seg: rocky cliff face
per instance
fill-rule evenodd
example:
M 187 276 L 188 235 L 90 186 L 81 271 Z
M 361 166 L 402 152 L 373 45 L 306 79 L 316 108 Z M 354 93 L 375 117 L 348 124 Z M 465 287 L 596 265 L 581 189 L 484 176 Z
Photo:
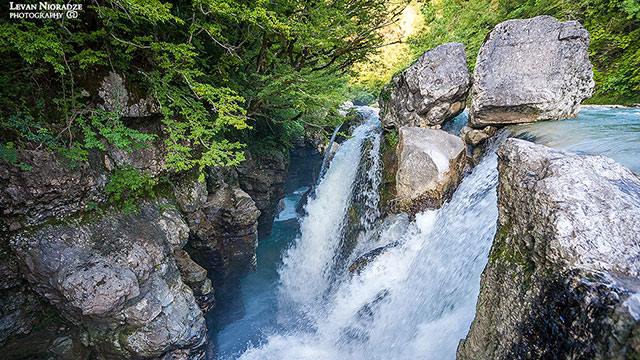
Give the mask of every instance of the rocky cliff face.
M 465 51 L 463 45 L 459 43 L 447 43 L 426 52 L 412 65 L 406 70 L 394 78 L 381 96 L 382 119 L 383 125 L 387 128 L 398 128 L 402 126 L 419 126 L 424 127 L 437 126 L 454 117 L 464 109 L 466 98 L 470 84 L 470 79 L 467 67 Z
M 47 151 L 26 151 L 19 154 L 20 160 L 31 165 L 30 171 L 0 163 L 0 198 L 1 216 L 0 271 L 0 345 L 8 357 L 81 359 L 88 358 L 150 358 L 195 359 L 202 357 L 206 331 L 203 313 L 214 305 L 213 279 L 222 278 L 230 273 L 247 271 L 254 266 L 260 208 L 269 213 L 263 220 L 270 223 L 286 175 L 287 157 L 251 157 L 240 169 L 210 169 L 206 183 L 197 181 L 195 176 L 170 174 L 164 168 L 164 148 L 161 140 L 142 149 L 131 152 L 108 148 L 103 152 L 94 152 L 87 163 L 70 164 L 64 159 Z M 144 131 L 160 132 L 149 119 L 158 113 L 154 100 L 137 95 L 118 74 L 109 74 L 95 91 L 96 107 L 117 112 Z M 138 211 L 126 212 L 108 203 L 105 188 L 114 170 L 125 167 L 136 169 L 151 177 L 166 179 L 150 199 L 137 200 Z
M 547 359 L 565 358 L 578 359 L 632 359 L 640 356 L 640 303 L 639 299 L 640 251 L 640 179 L 627 169 L 604 157 L 580 156 L 554 150 L 520 140 L 509 139 L 499 148 L 499 227 L 482 280 L 476 316 L 469 333 L 458 349 L 458 359 L 512 359 L 516 358 Z
M 5 352 L 18 356 L 85 358 L 92 352 L 108 357 L 131 358 L 150 358 L 162 356 L 198 356 L 205 337 L 204 317 L 191 290 L 182 279 L 180 263 L 176 261 L 176 255 L 187 242 L 190 230 L 179 212 L 169 200 L 157 200 L 140 203 L 138 212 L 128 213 L 105 206 L 104 186 L 109 176 L 107 162 L 115 162 L 108 154 L 94 154 L 89 163 L 71 167 L 56 155 L 42 151 L 21 153 L 24 158 L 32 159 L 32 169 L 27 171 L 2 165 L 0 173 L 3 184 L 0 198 L 4 206 L 2 222 L 6 230 L 2 238 L 5 279 L 2 287 L 3 295 L 1 326 Z M 204 284 L 195 289 L 198 294 L 212 290 Z M 133 162 L 123 157 L 122 161 Z
M 112 212 L 96 217 L 67 218 L 63 223 L 47 224 L 32 231 L 18 233 L 10 239 L 10 245 L 21 263 L 25 277 L 40 296 L 56 308 L 65 319 L 86 330 L 91 348 L 99 349 L 99 353 L 129 358 L 138 357 L 156 357 L 175 350 L 187 348 L 196 349 L 204 342 L 205 330 L 204 319 L 191 291 L 182 280 L 173 254 L 185 244 L 188 238 L 189 229 L 175 209 L 165 208 L 166 203 L 150 203 L 142 206 L 138 214 L 130 215 Z
M 509 20 L 499 24 L 494 28 L 480 50 L 475 67 L 471 92 L 472 104 L 470 111 L 470 125 L 478 128 L 490 125 L 501 125 L 571 117 L 575 116 L 582 100 L 591 96 L 594 86 L 592 66 L 588 58 L 589 35 L 582 25 L 576 21 L 560 22 L 549 16 L 541 16 L 530 19 Z
M 265 154 L 253 154 L 247 153 L 247 160 L 237 167 L 239 185 L 253 200 L 256 206 L 260 211 L 260 216 L 258 220 L 258 231 L 260 238 L 270 234 L 273 221 L 276 214 L 276 208 L 278 201 L 284 197 L 284 185 L 286 178 L 289 160 L 286 154 L 279 152 Z
M 258 219 L 260 212 L 251 197 L 239 187 L 236 172 L 232 169 L 220 169 L 216 168 L 210 170 L 207 183 L 200 183 L 188 178 L 176 187 L 176 198 L 180 207 L 185 215 L 192 231 L 191 238 L 187 247 L 189 252 L 197 262 L 203 266 L 219 279 L 233 272 L 242 272 L 253 269 L 255 265 L 255 254 L 258 238 Z

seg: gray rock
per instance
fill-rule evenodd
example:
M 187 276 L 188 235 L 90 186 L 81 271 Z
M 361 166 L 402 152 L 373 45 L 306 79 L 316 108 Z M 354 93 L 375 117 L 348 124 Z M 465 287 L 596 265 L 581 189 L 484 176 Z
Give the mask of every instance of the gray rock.
M 464 109 L 466 99 L 470 84 L 470 77 L 468 71 L 464 46 L 459 43 L 446 43 L 426 52 L 412 65 L 400 74 L 394 77 L 381 96 L 382 122 L 386 128 L 399 128 L 403 126 L 416 126 L 427 127 L 441 124 L 445 121 L 454 117 Z
M 102 352 L 121 358 L 156 357 L 176 349 L 197 350 L 204 338 L 206 330 L 203 317 L 191 291 L 182 281 L 173 255 L 174 251 L 187 241 L 188 228 L 177 211 L 166 204 L 147 203 L 142 205 L 138 214 L 123 214 L 115 211 L 97 215 L 73 218 L 16 233 L 12 236 L 10 244 L 25 271 L 24 275 L 38 294 L 56 308 L 64 318 L 76 325 L 88 329 L 91 346 Z
M 495 127 L 489 126 L 482 129 L 474 129 L 470 127 L 466 126 L 461 129 L 460 134 L 465 143 L 472 146 L 477 146 L 496 134 L 497 130 Z
M 187 177 L 181 180 L 174 189 L 174 194 L 181 211 L 188 213 L 192 213 L 202 208 L 206 202 L 208 194 L 206 183 L 198 181 L 195 177 Z
M 136 95 L 136 92 L 129 88 L 124 78 L 119 74 L 111 71 L 102 81 L 98 90 L 98 95 L 102 102 L 99 107 L 107 111 L 117 112 L 120 116 L 127 117 L 145 117 L 160 114 L 160 105 L 153 97 L 149 96 L 144 97 Z
M 253 269 L 256 261 L 255 254 L 258 238 L 258 219 L 260 215 L 260 211 L 251 197 L 236 185 L 231 185 L 221 181 L 217 188 L 211 188 L 205 204 L 199 210 L 187 215 L 187 219 L 193 236 L 188 245 L 189 253 L 196 262 L 212 273 L 227 274 L 235 271 L 242 272 Z
M 465 164 L 465 146 L 463 141 L 458 137 L 441 130 L 430 129 L 415 127 L 401 127 L 399 133 L 399 141 L 397 149 L 398 167 L 396 175 L 396 193 L 400 203 L 405 203 L 399 207 L 410 207 L 414 210 L 420 210 L 426 208 L 439 208 L 452 194 L 460 180 Z
M 573 117 L 577 114 L 581 100 L 591 96 L 594 88 L 592 66 L 588 58 L 589 33 L 576 21 L 559 22 L 551 16 L 539 16 L 531 19 L 506 21 L 499 24 L 494 28 L 480 50 L 475 68 L 473 85 L 471 90 L 472 104 L 470 112 L 470 125 L 477 128 L 489 125 L 501 125 Z
M 247 152 L 245 161 L 240 164 L 237 168 L 239 186 L 243 190 L 252 198 L 260 212 L 258 231 L 260 236 L 263 237 L 270 234 L 276 211 L 277 202 L 284 197 L 284 185 L 286 178 L 288 166 L 288 158 L 287 154 L 280 152 L 275 152 L 256 156 Z
M 105 200 L 103 192 L 104 187 L 107 182 L 107 176 L 100 162 L 93 159 L 86 163 L 82 163 L 73 168 L 61 157 L 47 151 L 24 151 L 19 154 L 20 160 L 31 165 L 33 169 L 26 171 L 4 163 L 0 164 L 0 207 L 2 211 L 2 221 L 9 230 L 17 230 L 27 225 L 32 225 L 40 223 L 50 218 L 59 218 L 83 209 L 90 203 L 99 203 Z
M 6 250 L 0 248 L 0 346 L 5 345 L 6 341 L 12 337 L 22 337 L 30 333 L 37 324 L 40 314 L 44 312 L 43 306 L 37 296 L 28 287 L 21 277 L 14 257 Z
M 207 276 L 207 270 L 202 267 L 190 258 L 187 252 L 181 249 L 176 251 L 175 258 L 183 281 L 192 289 L 197 302 L 204 313 L 213 307 L 215 303 L 213 288 L 211 280 Z
M 629 170 L 605 157 L 573 155 L 521 140 L 509 139 L 499 149 L 499 186 L 498 190 L 499 226 L 490 255 L 489 262 L 483 273 L 476 315 L 469 333 L 458 349 L 458 359 L 570 358 L 575 359 L 631 359 L 640 356 L 640 316 L 638 296 L 640 288 L 640 179 Z
M 165 168 L 165 154 L 164 145 L 159 141 L 154 141 L 153 143 L 145 144 L 145 147 L 127 150 L 119 149 L 112 146 L 107 149 L 110 159 L 107 161 L 112 161 L 113 165 L 121 168 L 130 167 L 141 171 L 152 177 L 156 177 L 162 173 Z

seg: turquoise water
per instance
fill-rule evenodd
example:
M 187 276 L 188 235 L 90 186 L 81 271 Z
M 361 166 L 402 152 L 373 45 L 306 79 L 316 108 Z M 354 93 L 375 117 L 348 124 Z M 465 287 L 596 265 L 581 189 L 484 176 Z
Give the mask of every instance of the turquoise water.
M 609 157 L 629 168 L 636 173 L 640 173 L 640 108 L 624 108 L 601 106 L 583 106 L 576 118 L 556 121 L 543 121 L 534 123 L 509 126 L 512 135 L 551 147 L 581 154 L 602 155 Z M 458 135 L 467 122 L 468 113 L 465 111 L 443 125 L 442 130 Z
M 231 285 L 239 287 L 231 290 L 224 300 L 231 301 L 231 306 L 224 306 L 223 312 L 210 319 L 208 326 L 214 337 L 211 339 L 215 348 L 215 357 L 221 359 L 236 358 L 250 345 L 259 345 L 267 335 L 277 330 L 277 286 L 278 276 L 277 269 L 281 263 L 281 254 L 293 241 L 299 229 L 298 222 L 296 218 L 288 220 L 275 222 L 270 236 L 260 240 L 257 252 L 257 270 L 242 279 L 239 284 Z M 218 304 L 223 299 L 218 298 Z
M 640 108 L 614 108 L 597 106 L 599 107 L 583 107 L 577 118 L 557 121 L 550 121 L 519 125 L 510 127 L 514 135 L 548 146 L 581 154 L 602 155 L 612 158 L 640 175 Z
M 261 344 L 268 334 L 277 331 L 277 311 L 278 269 L 282 262 L 282 254 L 291 244 L 299 232 L 299 223 L 295 211 L 295 207 L 301 199 L 306 189 L 316 181 L 322 160 L 321 156 L 311 149 L 299 149 L 290 155 L 290 168 L 285 185 L 284 207 L 274 221 L 271 234 L 259 240 L 256 271 L 242 276 L 238 279 L 227 279 L 226 283 L 216 287 L 216 308 L 207 314 L 207 326 L 209 330 L 209 340 L 208 359 L 235 359 L 249 346 Z

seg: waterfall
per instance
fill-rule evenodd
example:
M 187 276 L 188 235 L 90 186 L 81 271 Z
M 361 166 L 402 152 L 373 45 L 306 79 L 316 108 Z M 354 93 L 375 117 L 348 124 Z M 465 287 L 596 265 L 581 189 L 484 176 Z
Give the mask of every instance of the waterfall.
M 297 322 L 306 321 L 310 324 L 316 323 L 322 314 L 321 308 L 325 301 L 326 293 L 335 279 L 332 273 L 335 258 L 343 243 L 345 227 L 348 223 L 348 214 L 352 202 L 354 185 L 358 177 L 358 165 L 363 157 L 363 150 L 368 143 L 377 138 L 373 143 L 379 143 L 381 132 L 380 124 L 377 114 L 371 113 L 365 122 L 354 130 L 352 137 L 343 143 L 331 162 L 331 164 L 317 186 L 314 198 L 309 200 L 305 210 L 307 214 L 302 220 L 300 228 L 301 235 L 285 255 L 282 267 L 279 272 L 281 283 L 281 308 L 290 310 L 282 315 L 283 321 L 288 317 Z
M 482 269 L 486 263 L 497 220 L 496 190 L 497 180 L 497 159 L 492 147 L 482 161 L 462 182 L 450 201 L 438 210 L 427 210 L 410 221 L 406 215 L 397 215 L 381 220 L 377 211 L 379 197 L 377 189 L 380 183 L 380 127 L 376 112 L 364 111 L 368 120 L 356 129 L 352 137 L 343 143 L 317 187 L 316 197 L 307 204 L 307 216 L 301 220 L 301 233 L 293 246 L 286 252 L 280 272 L 280 294 L 279 317 L 282 327 L 267 336 L 266 341 L 246 351 L 240 359 L 368 359 L 454 359 L 457 344 L 466 334 L 473 318 Z M 357 270 L 349 269 L 346 265 L 366 256 L 366 264 Z
M 338 133 L 340 129 L 343 124 L 342 123 L 338 125 L 337 125 L 334 130 L 326 148 L 321 166 L 320 172 L 318 178 L 318 180 L 322 179 L 325 174 L 328 162 L 329 162 L 329 157 L 332 151 L 332 147 L 334 143 Z

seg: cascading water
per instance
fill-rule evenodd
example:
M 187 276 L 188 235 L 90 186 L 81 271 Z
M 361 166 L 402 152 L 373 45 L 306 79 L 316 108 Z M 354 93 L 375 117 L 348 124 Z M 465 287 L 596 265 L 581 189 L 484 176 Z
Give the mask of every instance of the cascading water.
M 378 187 L 380 183 L 380 130 L 376 113 L 368 113 L 368 121 L 356 129 L 352 138 L 343 143 L 318 187 L 316 197 L 307 204 L 307 216 L 302 220 L 301 233 L 295 244 L 286 254 L 280 272 L 281 279 L 279 317 L 285 325 L 278 332 L 269 336 L 265 344 L 248 350 L 242 355 L 242 359 L 376 359 L 454 358 L 457 343 L 465 334 L 473 317 L 476 297 L 479 290 L 479 276 L 484 266 L 495 230 L 497 214 L 495 189 L 497 178 L 495 154 L 488 156 L 462 183 L 451 201 L 438 211 L 427 211 L 418 215 L 413 223 L 401 215 L 378 221 Z M 349 263 L 367 254 L 371 254 L 366 265 L 356 270 L 335 264 L 343 258 Z M 353 242 L 346 256 L 344 242 Z M 355 223 L 357 230 L 349 234 L 350 224 Z
M 640 150 L 640 111 L 633 109 L 592 108 L 583 110 L 577 119 L 517 126 L 511 127 L 494 139 L 483 159 L 463 180 L 451 199 L 439 210 L 422 212 L 412 221 L 404 214 L 380 219 L 378 208 L 381 167 L 379 156 L 380 130 L 376 112 L 368 108 L 359 108 L 367 121 L 355 130 L 352 137 L 342 144 L 306 207 L 306 216 L 301 220 L 299 234 L 285 255 L 278 272 L 280 284 L 275 294 L 275 268 L 270 270 L 274 275 L 250 280 L 243 291 L 247 292 L 247 315 L 221 332 L 225 349 L 241 341 L 234 353 L 227 350 L 220 359 L 237 358 L 249 360 L 311 359 L 315 360 L 354 359 L 454 359 L 459 340 L 465 336 L 474 315 L 481 275 L 496 230 L 497 210 L 497 159 L 494 150 L 508 132 L 543 144 L 578 152 L 606 154 L 637 172 L 640 167 L 637 155 Z M 293 205 L 301 195 L 292 192 L 289 204 L 278 219 L 278 223 L 292 227 Z M 464 114 L 446 129 L 457 134 L 457 127 L 467 122 Z M 259 249 L 272 250 L 269 240 L 261 242 Z M 247 333 L 253 333 L 250 337 L 251 345 L 247 345 Z M 296 232 L 288 230 L 292 239 Z
M 306 320 L 310 326 L 317 322 L 322 314 L 320 310 L 325 302 L 326 292 L 332 284 L 334 260 L 340 249 L 353 195 L 352 189 L 356 181 L 364 144 L 375 138 L 379 149 L 380 124 L 376 114 L 371 114 L 364 123 L 354 130 L 352 137 L 343 143 L 333 159 L 329 168 L 316 189 L 314 198 L 306 205 L 307 216 L 301 221 L 300 236 L 286 254 L 280 272 L 281 286 L 281 309 L 289 309 L 281 314 L 281 320 L 292 319 L 297 323 Z

